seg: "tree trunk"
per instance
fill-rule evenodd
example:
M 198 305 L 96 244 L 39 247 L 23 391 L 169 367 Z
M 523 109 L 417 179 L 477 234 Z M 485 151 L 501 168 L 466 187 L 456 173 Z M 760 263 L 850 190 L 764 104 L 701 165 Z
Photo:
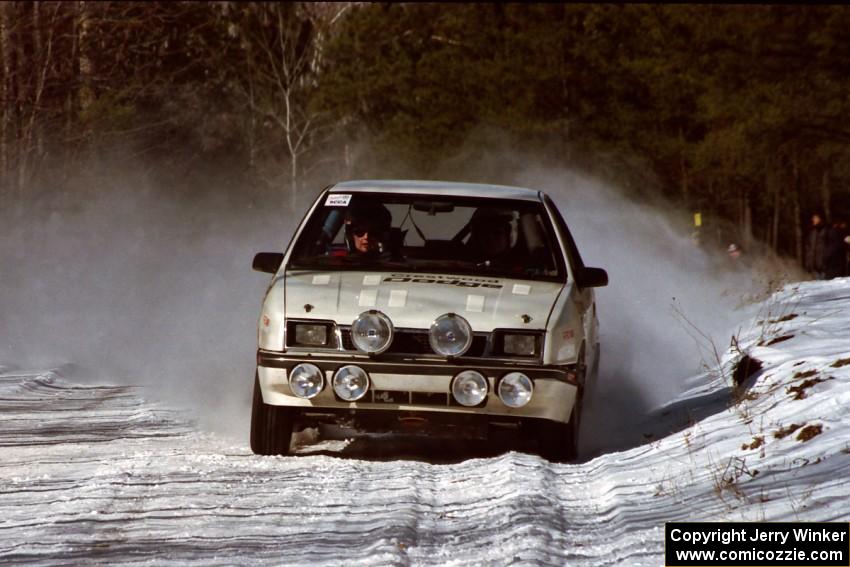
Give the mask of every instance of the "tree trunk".
M 70 143 L 74 137 L 78 114 L 78 89 L 80 73 L 79 68 L 79 6 L 75 6 L 73 16 L 71 20 L 71 46 L 67 81 L 70 87 L 66 89 L 65 106 L 64 141 L 62 153 L 62 166 L 65 176 L 70 171 L 75 154 L 75 144 Z
M 773 209 L 768 228 L 766 239 L 770 248 L 777 253 L 779 248 L 779 230 L 781 218 L 781 202 L 779 186 L 777 182 L 773 159 L 766 157 L 764 167 L 764 187 L 766 194 L 773 198 Z
M 2 117 L 0 121 L 0 194 L 5 194 L 8 176 L 10 170 L 9 139 L 11 130 L 14 107 L 11 103 L 12 96 L 11 73 L 11 61 L 9 20 L 7 15 L 10 3 L 0 3 L 0 65 L 2 65 L 2 84 L 0 84 L 0 97 L 2 97 Z
M 94 98 L 93 87 L 93 66 L 91 58 L 91 44 L 90 36 L 91 20 L 89 12 L 90 8 L 88 3 L 85 0 L 78 2 L 77 19 L 77 23 L 79 42 L 78 62 L 79 76 L 78 105 L 79 111 L 83 114 L 87 111 L 93 102 Z
M 293 214 L 297 213 L 297 194 L 298 190 L 297 186 L 298 164 L 298 156 L 296 152 L 292 151 L 290 155 L 291 157 L 291 170 L 290 189 L 291 193 L 290 206 Z
M 739 237 L 744 234 L 744 191 L 739 185 L 735 192 L 735 231 L 732 237 L 736 240 L 744 240 Z M 726 240 L 729 240 L 728 235 Z
M 753 242 L 752 213 L 752 207 L 750 201 L 750 191 L 745 189 L 743 196 L 743 215 L 742 238 L 742 243 L 745 251 L 749 251 Z
M 689 178 L 687 166 L 687 162 L 685 158 L 684 148 L 685 146 L 683 130 L 680 125 L 679 130 L 680 156 L 679 155 L 680 178 L 680 186 L 683 204 L 686 209 L 688 209 L 690 205 L 690 197 Z
M 778 187 L 773 187 L 773 223 L 770 232 L 770 244 L 774 252 L 779 253 L 779 222 L 781 218 L 782 205 L 782 201 Z
M 739 243 L 743 240 L 742 236 L 744 231 L 745 217 L 744 208 L 745 210 L 745 192 L 739 184 L 736 188 L 735 201 L 735 232 L 732 237 Z M 729 238 L 727 235 L 727 241 Z
M 52 62 L 53 37 L 59 6 L 55 6 L 52 17 L 49 23 L 46 44 L 42 35 L 41 6 L 40 2 L 33 2 L 31 6 L 32 10 L 32 40 L 33 48 L 27 68 L 30 72 L 30 83 L 26 103 L 29 108 L 29 115 L 25 120 L 22 114 L 21 134 L 22 146 L 18 163 L 19 181 L 19 187 L 23 188 L 29 183 L 30 171 L 37 171 L 39 159 L 44 154 L 44 148 L 42 130 L 42 98 L 45 91 L 47 80 Z
M 41 12 L 41 2 L 35 0 L 32 4 L 33 47 L 34 46 L 32 57 L 33 69 L 38 70 L 40 75 L 42 70 L 46 71 L 46 66 L 51 64 L 44 52 L 44 45 L 42 33 Z M 42 156 L 44 152 L 44 147 L 40 121 L 35 120 L 36 115 L 39 111 L 40 97 L 44 87 L 44 78 L 41 78 L 38 88 L 38 94 L 33 102 L 33 106 L 28 135 L 28 144 L 38 157 Z
M 23 42 L 18 31 L 18 39 L 15 43 L 15 54 L 16 110 L 16 116 L 18 123 L 16 127 L 16 154 L 17 176 L 16 180 L 17 190 L 17 198 L 19 203 L 23 202 L 24 187 L 27 174 L 28 149 L 24 124 L 26 119 L 24 111 L 29 95 L 29 90 L 26 86 L 24 69 L 31 69 L 31 61 L 27 60 Z M 23 11 L 26 7 L 21 4 L 15 4 L 16 12 L 16 21 L 21 22 L 24 17 Z
M 825 218 L 823 219 L 824 223 L 828 223 L 832 221 L 831 209 L 830 205 L 831 201 L 830 174 L 828 169 L 825 169 L 822 176 L 821 189 L 821 199 Z
M 343 160 L 345 171 L 345 178 L 350 180 L 352 172 L 352 161 L 349 143 L 345 143 L 343 147 Z
M 253 82 L 249 80 L 249 93 L 251 110 L 249 118 L 249 133 L 248 137 L 249 155 L 249 167 L 253 169 L 256 165 L 257 155 L 257 133 L 258 127 L 257 114 L 254 110 L 255 106 L 255 102 Z
M 802 264 L 803 256 L 803 231 L 801 221 L 801 212 L 799 198 L 799 194 L 795 192 L 794 195 L 794 205 L 793 209 L 794 217 L 795 255 L 796 259 Z
M 795 148 L 792 155 L 793 207 L 794 218 L 795 256 L 798 262 L 802 263 L 803 259 L 803 239 L 802 216 L 800 201 L 800 175 L 799 166 L 796 148 Z

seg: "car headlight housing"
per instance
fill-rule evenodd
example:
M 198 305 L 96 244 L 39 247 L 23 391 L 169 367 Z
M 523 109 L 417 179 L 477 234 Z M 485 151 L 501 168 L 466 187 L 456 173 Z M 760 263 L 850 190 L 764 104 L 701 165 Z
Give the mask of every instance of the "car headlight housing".
M 539 338 L 537 334 L 526 334 L 505 332 L 502 336 L 502 352 L 507 355 L 520 356 L 535 356 L 539 354 Z
M 322 372 L 316 365 L 308 363 L 302 363 L 297 365 L 290 371 L 288 380 L 290 389 L 295 396 L 306 399 L 311 399 L 318 395 L 324 388 L 324 376 Z
M 462 317 L 454 313 L 448 313 L 439 317 L 432 323 L 429 333 L 429 341 L 434 352 L 443 356 L 452 357 L 462 356 L 471 346 L 473 338 L 473 334 L 469 323 Z
M 512 372 L 501 378 L 497 389 L 497 393 L 502 402 L 507 406 L 513 408 L 519 408 L 524 406 L 529 403 L 533 395 L 533 383 L 529 377 L 523 373 L 519 372 Z
M 314 322 L 295 322 L 288 322 L 287 329 L 289 335 L 288 346 L 309 346 L 326 347 L 330 346 L 332 334 L 332 325 L 328 323 Z
M 370 310 L 360 314 L 351 327 L 351 340 L 357 349 L 368 354 L 379 354 L 387 350 L 392 342 L 394 330 L 392 323 L 386 315 L 376 310 Z
M 452 382 L 451 388 L 454 399 L 463 406 L 472 407 L 477 406 L 483 402 L 486 398 L 488 393 L 488 381 L 481 373 L 473 370 L 466 370 L 456 375 Z
M 360 367 L 353 365 L 346 365 L 336 371 L 333 380 L 333 388 L 336 394 L 342 399 L 350 402 L 360 400 L 367 392 L 370 385 L 370 381 L 367 373 Z

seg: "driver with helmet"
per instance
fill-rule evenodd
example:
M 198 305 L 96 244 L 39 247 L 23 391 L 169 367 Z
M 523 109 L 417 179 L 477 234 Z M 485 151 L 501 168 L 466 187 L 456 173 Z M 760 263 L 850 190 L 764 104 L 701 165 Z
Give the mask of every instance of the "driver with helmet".
M 372 256 L 376 257 L 388 252 L 388 242 L 392 219 L 391 214 L 382 204 L 360 203 L 352 206 L 346 211 L 344 228 L 345 232 L 345 242 L 348 253 L 354 255 Z

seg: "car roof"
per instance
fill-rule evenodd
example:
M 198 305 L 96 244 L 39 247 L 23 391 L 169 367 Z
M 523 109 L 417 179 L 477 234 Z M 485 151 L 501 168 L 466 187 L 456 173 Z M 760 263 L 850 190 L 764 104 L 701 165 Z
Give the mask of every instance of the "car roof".
M 332 192 L 359 193 L 387 193 L 416 194 L 433 196 L 446 195 L 508 199 L 535 201 L 541 201 L 541 191 L 518 187 L 501 185 L 435 181 L 413 180 L 354 180 L 335 184 L 328 189 Z

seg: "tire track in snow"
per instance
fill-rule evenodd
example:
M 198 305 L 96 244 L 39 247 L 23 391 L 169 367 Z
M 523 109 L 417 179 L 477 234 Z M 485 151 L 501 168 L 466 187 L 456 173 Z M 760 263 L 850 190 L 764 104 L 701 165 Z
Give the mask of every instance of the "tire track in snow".
M 795 337 L 774 346 L 759 346 L 759 326 L 740 337 L 740 344 L 765 364 L 746 404 L 726 409 L 720 396 L 717 410 L 687 429 L 642 446 L 572 465 L 552 465 L 537 457 L 516 452 L 450 464 L 370 460 L 324 454 L 282 458 L 253 456 L 248 449 L 199 432 L 176 413 L 144 403 L 132 387 L 74 385 L 51 373 L 0 372 L 0 564 L 29 565 L 231 565 L 235 564 L 366 565 L 565 564 L 582 566 L 659 565 L 662 559 L 664 521 L 686 520 L 847 521 L 850 501 L 846 471 L 850 465 L 850 387 L 850 366 L 834 367 L 833 362 L 848 357 L 848 281 L 796 285 L 773 297 L 774 312 L 797 313 L 797 318 L 782 323 L 781 332 Z M 813 369 L 829 379 L 809 389 L 806 399 L 793 400 L 786 391 L 797 371 Z M 790 423 L 822 423 L 823 432 L 805 444 L 790 436 L 778 440 L 771 434 Z M 707 381 L 690 394 L 701 396 L 723 389 L 724 383 Z M 765 439 L 761 449 L 744 449 L 758 434 Z
M 161 437 L 171 437 L 192 432 L 191 424 L 178 419 L 174 412 L 146 407 L 131 393 L 135 388 L 123 386 L 81 386 L 64 382 L 51 372 L 30 376 L 18 374 L 0 375 L 0 413 L 3 417 L 0 423 L 0 447 L 105 442 L 123 439 Z
M 475 459 L 448 466 L 413 461 L 381 462 L 318 456 L 264 458 L 250 455 L 246 447 L 230 447 L 218 438 L 196 432 L 174 412 L 149 407 L 126 387 L 93 387 L 70 384 L 53 374 L 32 375 L 0 374 L 0 442 L 7 457 L 0 465 L 0 474 L 9 481 L 0 488 L 0 562 L 19 564 L 57 564 L 81 561 L 97 564 L 201 564 L 266 563 L 337 564 L 341 558 L 354 565 L 533 562 L 562 564 L 573 559 L 600 565 L 599 553 L 574 551 L 571 542 L 591 537 L 574 516 L 591 508 L 579 494 L 582 477 L 567 466 L 554 467 L 535 456 L 512 453 L 489 459 Z
M 199 432 L 175 413 L 146 404 L 130 388 L 77 386 L 51 374 L 0 373 L 0 564 L 215 565 L 249 564 L 354 565 L 566 564 L 584 566 L 657 565 L 661 562 L 664 522 L 682 520 L 846 521 L 850 502 L 845 472 L 850 464 L 847 405 L 850 401 L 850 368 L 831 368 L 833 361 L 848 355 L 839 324 L 821 317 L 813 304 L 787 327 L 799 336 L 827 329 L 837 336 L 830 342 L 805 342 L 796 351 L 766 348 L 754 352 L 769 365 L 750 392 L 756 394 L 747 407 L 722 408 L 688 429 L 643 446 L 572 465 L 552 465 L 538 457 L 515 452 L 451 464 L 370 460 L 322 454 L 280 458 L 253 456 L 248 449 Z M 785 390 L 794 371 L 815 367 L 835 378 L 814 386 L 807 398 L 792 401 Z M 825 429 L 813 442 L 773 438 L 771 432 L 792 422 L 821 422 Z M 741 448 L 756 435 L 765 436 L 762 451 Z M 719 385 L 701 385 L 700 395 Z M 748 422 L 745 412 L 760 419 Z

